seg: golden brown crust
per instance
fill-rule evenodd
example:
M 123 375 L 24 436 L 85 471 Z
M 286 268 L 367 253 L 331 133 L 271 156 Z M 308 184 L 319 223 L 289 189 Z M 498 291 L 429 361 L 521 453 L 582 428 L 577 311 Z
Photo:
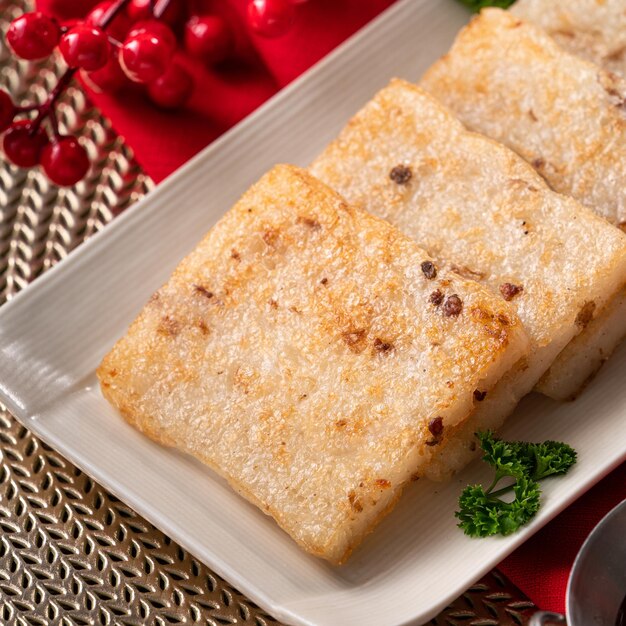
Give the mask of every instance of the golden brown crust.
M 342 198 L 300 169 L 279 165 L 248 191 L 180 265 L 102 362 L 98 374 L 105 397 L 135 426 L 156 440 L 189 452 L 226 477 L 237 490 L 274 518 L 306 551 L 339 563 L 391 506 L 412 474 L 427 463 L 433 451 L 428 423 L 437 414 L 446 428 L 465 420 L 471 408 L 476 385 L 490 387 L 526 350 L 526 336 L 508 304 L 471 282 L 443 269 L 434 281 L 424 277 L 420 264 L 430 259 L 423 250 L 388 224 L 346 204 Z M 448 298 L 457 293 L 465 308 L 457 315 L 447 315 L 429 302 L 429 294 L 438 286 Z
M 566 344 L 583 329 L 582 320 L 590 321 L 626 282 L 626 236 L 571 198 L 555 193 L 527 162 L 509 149 L 487 137 L 468 131 L 450 111 L 421 89 L 402 80 L 394 80 L 355 115 L 337 139 L 312 164 L 311 171 L 353 203 L 389 221 L 433 254 L 439 268 L 444 265 L 464 276 L 479 281 L 513 305 L 530 335 L 531 349 L 526 368 L 512 384 L 518 399 L 532 388 Z M 502 404 L 510 410 L 511 402 Z
M 502 10 L 486 9 L 461 31 L 449 53 L 429 69 L 420 84 L 454 111 L 467 126 L 506 144 L 531 163 L 556 191 L 571 195 L 616 225 L 626 224 L 626 193 L 623 181 L 626 177 L 626 83 L 620 78 L 583 59 L 569 53 L 559 46 L 543 31 Z
M 558 0 L 517 0 L 511 9 L 513 14 L 542 28 L 562 47 L 569 52 L 587 59 L 608 70 L 626 77 L 626 9 L 623 0 Z

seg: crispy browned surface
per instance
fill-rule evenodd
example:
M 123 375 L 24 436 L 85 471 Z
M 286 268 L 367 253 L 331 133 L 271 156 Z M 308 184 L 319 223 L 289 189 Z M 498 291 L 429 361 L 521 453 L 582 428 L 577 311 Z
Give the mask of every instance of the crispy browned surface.
M 504 146 L 484 136 L 467 131 L 453 114 L 421 89 L 396 79 L 367 104 L 311 167 L 313 173 L 352 202 L 387 220 L 425 247 L 439 262 L 455 268 L 499 293 L 515 307 L 531 338 L 531 349 L 524 371 L 509 381 L 513 397 L 517 399 L 529 391 L 568 342 L 584 328 L 578 321 L 581 309 L 593 305 L 590 316 L 600 311 L 626 281 L 626 236 L 574 200 L 553 192 L 528 163 Z M 477 419 L 493 419 L 484 412 L 505 414 L 515 403 L 495 403 L 492 394 Z M 458 456 L 442 457 L 443 463 Z
M 626 121 L 626 83 L 621 79 L 562 49 L 542 30 L 498 9 L 486 9 L 462 31 L 450 51 L 425 74 L 421 85 L 453 110 L 466 125 L 508 145 L 530 162 L 557 191 L 571 195 L 616 225 L 626 224 Z
M 626 5 L 623 0 L 518 0 L 510 10 L 513 14 L 542 28 L 564 48 L 570 52 L 583 57 L 626 78 Z
M 271 516 L 307 550 L 335 562 L 342 560 L 393 503 L 412 474 L 421 471 L 448 429 L 465 419 L 473 407 L 475 388 L 489 388 L 526 351 L 525 333 L 507 303 L 483 290 L 478 284 L 442 270 L 434 281 L 425 278 L 419 265 L 429 257 L 417 245 L 383 221 L 348 206 L 338 195 L 298 168 L 279 166 L 266 175 L 228 212 L 155 295 L 97 370 L 104 394 L 126 419 L 156 440 L 190 452 L 228 478 L 239 491 Z M 448 297 L 457 293 L 464 306 L 459 316 L 447 316 L 428 299 L 437 287 Z

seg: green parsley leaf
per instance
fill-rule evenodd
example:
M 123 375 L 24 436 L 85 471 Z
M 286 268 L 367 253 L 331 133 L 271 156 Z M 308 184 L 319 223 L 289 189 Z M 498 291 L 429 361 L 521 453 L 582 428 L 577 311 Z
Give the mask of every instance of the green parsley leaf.
M 539 480 L 548 476 L 553 475 L 565 474 L 576 461 L 577 457 L 576 451 L 569 445 L 561 442 L 551 441 L 536 444 L 524 442 L 516 442 L 512 444 L 514 453 L 526 469 L 526 473 L 534 480 Z
M 479 12 L 482 8 L 489 7 L 498 7 L 503 9 L 507 9 L 509 7 L 513 4 L 515 0 L 459 0 L 462 4 L 466 6 L 475 12 Z
M 537 481 L 548 476 L 566 473 L 576 461 L 576 451 L 568 445 L 560 442 L 548 441 L 539 444 L 524 442 L 507 442 L 499 439 L 490 431 L 475 434 L 484 453 L 483 460 L 495 468 L 495 476 L 489 488 L 485 490 L 481 485 L 472 485 L 465 488 L 459 499 L 459 510 L 455 515 L 460 520 L 458 525 L 466 534 L 476 537 L 484 537 L 496 534 L 509 535 L 531 520 L 540 506 L 540 489 Z M 514 483 L 501 489 L 493 490 L 503 478 L 514 478 Z M 512 491 L 514 499 L 509 502 L 501 499 L 501 496 Z
M 496 477 L 494 484 L 498 482 L 502 477 L 509 476 L 517 477 L 525 475 L 525 468 L 520 459 L 514 446 L 501 440 L 497 439 L 491 431 L 477 433 L 477 438 L 484 453 L 483 460 L 490 464 L 496 469 Z
M 458 525 L 463 529 L 466 534 L 476 537 L 484 537 L 497 534 L 508 535 L 514 532 L 533 517 L 539 508 L 540 490 L 536 482 L 520 477 L 513 488 L 515 499 L 509 503 L 487 494 L 481 485 L 466 486 L 459 499 L 460 510 L 455 515 L 460 521 Z

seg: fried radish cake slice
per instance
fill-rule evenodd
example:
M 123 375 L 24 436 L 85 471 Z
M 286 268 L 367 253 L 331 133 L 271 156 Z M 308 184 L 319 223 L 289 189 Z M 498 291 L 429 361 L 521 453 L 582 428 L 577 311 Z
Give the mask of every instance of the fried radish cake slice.
M 585 58 L 608 70 L 626 77 L 626 5 L 624 0 L 558 0 L 518 0 L 510 10 L 514 15 L 542 28 L 562 47 L 569 52 Z
M 475 430 L 499 426 L 506 412 L 501 409 L 506 403 L 511 411 L 519 399 L 531 390 L 563 348 L 581 331 L 581 311 L 586 315 L 592 305 L 602 308 L 626 281 L 626 235 L 571 198 L 553 192 L 528 163 L 506 147 L 482 135 L 467 131 L 454 115 L 423 90 L 396 79 L 355 115 L 340 135 L 311 166 L 311 171 L 353 203 L 389 221 L 432 253 L 438 269 L 444 265 L 477 280 L 514 306 L 530 337 L 531 349 L 523 368 L 513 373 L 482 401 L 461 435 L 450 440 L 459 464 L 471 457 Z M 426 471 L 434 479 L 446 474 L 434 463 Z M 450 450 L 440 447 L 439 457 L 445 464 Z
M 423 275 L 422 264 L 433 261 L 417 244 L 386 222 L 348 205 L 340 196 L 304 171 L 290 166 L 277 166 L 252 187 L 180 264 L 166 284 L 150 300 L 126 334 L 105 358 L 98 371 L 102 392 L 124 418 L 153 439 L 192 454 L 228 479 L 237 491 L 275 519 L 306 551 L 334 562 L 343 562 L 362 538 L 392 508 L 404 485 L 430 462 L 433 453 L 472 412 L 476 389 L 490 389 L 528 351 L 526 333 L 510 306 L 477 283 L 445 270 L 435 278 Z M 440 304 L 433 303 L 433 291 L 443 295 Z
M 542 30 L 498 9 L 486 9 L 461 32 L 451 50 L 426 73 L 420 84 L 453 110 L 468 127 L 503 142 L 528 160 L 556 191 L 570 195 L 622 229 L 626 230 L 626 131 L 626 82 L 592 63 L 565 51 Z M 616 339 L 612 347 L 607 346 L 607 333 L 598 334 L 598 329 L 612 325 L 610 336 L 618 338 L 626 336 L 626 317 L 611 315 L 615 306 L 604 310 L 596 305 L 592 318 L 601 317 L 600 323 L 590 325 L 554 363 L 550 385 L 539 384 L 539 390 L 555 398 L 574 397 L 580 390 L 580 381 L 586 381 L 596 368 L 594 361 L 590 361 L 587 370 L 577 368 L 578 376 L 572 377 L 569 363 L 579 349 L 601 351 L 606 357 L 621 340 Z
M 489 136 L 509 146 L 533 165 L 556 191 L 570 195 L 616 225 L 626 225 L 626 120 L 626 82 L 604 71 L 596 65 L 565 51 L 542 30 L 502 10 L 493 8 L 484 10 L 461 31 L 450 51 L 427 71 L 420 84 L 449 108 L 471 129 Z
M 518 0 L 510 10 L 513 14 L 543 29 L 563 48 L 569 52 L 593 62 L 611 72 L 626 78 L 626 5 L 623 0 L 566 0 L 559 2 L 544 0 Z M 573 399 L 608 358 L 626 333 L 626 290 L 593 320 L 590 326 L 569 344 L 537 386 L 538 390 L 549 396 Z
M 605 308 L 602 314 L 591 321 L 588 327 L 570 342 L 536 386 L 536 390 L 550 397 L 566 400 L 573 400 L 580 394 L 610 356 L 616 347 L 624 339 L 624 321 L 626 317 L 626 290 L 622 290 Z

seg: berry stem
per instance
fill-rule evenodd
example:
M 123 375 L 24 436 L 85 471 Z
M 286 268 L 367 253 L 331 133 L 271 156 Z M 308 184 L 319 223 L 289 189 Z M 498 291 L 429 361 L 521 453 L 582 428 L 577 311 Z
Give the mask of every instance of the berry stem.
M 52 131 L 53 135 L 56 141 L 61 135 L 58 125 L 58 122 L 55 110 L 51 109 L 49 116 L 49 121 Z
M 130 0 L 117 0 L 117 2 L 111 6 L 108 12 L 103 15 L 102 19 L 98 25 L 102 30 L 106 30 L 109 25 L 125 7 L 129 4 Z
M 115 47 L 117 48 L 121 48 L 123 44 L 121 41 L 110 35 L 108 35 L 108 39 L 110 44 Z
M 156 6 L 156 0 L 151 0 L 151 5 L 153 12 L 154 18 L 158 20 L 162 17 L 167 10 L 170 4 L 171 0 L 163 0 Z
M 65 72 L 59 79 L 57 83 L 49 95 L 48 99 L 41 105 L 34 108 L 38 109 L 38 114 L 31 125 L 30 134 L 35 134 L 45 118 L 54 116 L 54 107 L 57 101 L 70 82 L 76 71 L 76 68 L 68 68 Z

